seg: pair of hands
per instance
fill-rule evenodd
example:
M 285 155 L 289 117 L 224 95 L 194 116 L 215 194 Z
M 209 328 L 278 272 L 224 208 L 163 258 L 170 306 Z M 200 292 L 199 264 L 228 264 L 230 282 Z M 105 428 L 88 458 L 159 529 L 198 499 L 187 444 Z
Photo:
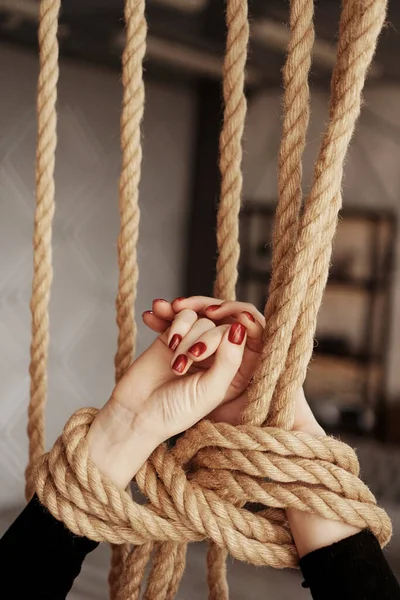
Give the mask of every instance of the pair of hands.
M 151 310 L 143 314 L 144 323 L 159 335 L 150 347 L 136 360 L 115 388 L 111 398 L 98 414 L 89 432 L 88 441 L 92 458 L 102 472 L 121 488 L 126 487 L 141 466 L 159 444 L 169 438 L 186 430 L 206 416 L 214 421 L 238 424 L 247 401 L 247 388 L 259 361 L 265 324 L 264 316 L 251 304 L 239 302 L 223 302 L 212 298 L 198 297 L 175 299 L 172 303 L 162 300 L 155 300 Z M 296 406 L 295 429 L 318 434 L 324 434 L 312 414 L 302 392 L 299 391 Z
M 265 324 L 264 317 L 253 305 L 239 302 L 223 302 L 210 297 L 178 298 L 171 303 L 164 300 L 155 300 L 151 311 L 144 312 L 143 322 L 159 335 L 150 347 L 136 360 L 115 388 L 111 398 L 96 416 L 87 437 L 91 458 L 101 472 L 122 489 L 126 488 L 136 473 L 158 445 L 169 438 L 188 429 L 204 417 L 220 422 L 238 424 L 247 401 L 247 388 L 259 361 Z M 327 521 L 319 516 L 290 509 L 286 513 L 300 557 L 317 548 L 326 546 L 356 533 L 357 529 L 336 521 Z M 299 390 L 296 396 L 294 429 L 316 435 L 325 435 L 308 406 L 303 391 Z

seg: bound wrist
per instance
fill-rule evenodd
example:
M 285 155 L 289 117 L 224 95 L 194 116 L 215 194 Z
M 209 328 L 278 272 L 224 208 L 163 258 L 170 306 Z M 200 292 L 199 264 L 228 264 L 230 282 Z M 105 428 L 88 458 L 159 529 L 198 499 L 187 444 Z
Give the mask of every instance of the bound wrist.
M 90 457 L 101 473 L 111 480 L 119 489 L 125 489 L 141 467 L 160 442 L 151 433 L 141 426 L 142 419 L 140 414 L 135 415 L 130 411 L 125 411 L 122 406 L 116 409 L 108 404 L 99 413 L 92 425 L 87 435 Z

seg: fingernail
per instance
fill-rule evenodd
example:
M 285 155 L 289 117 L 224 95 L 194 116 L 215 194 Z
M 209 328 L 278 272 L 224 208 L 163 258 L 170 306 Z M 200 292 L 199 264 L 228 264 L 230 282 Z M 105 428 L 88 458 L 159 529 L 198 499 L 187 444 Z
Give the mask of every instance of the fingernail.
M 196 342 L 188 351 L 188 353 L 192 354 L 193 356 L 198 357 L 205 353 L 207 349 L 207 347 L 205 343 L 201 342 Z
M 186 297 L 178 297 L 174 299 L 173 302 L 176 302 L 186 300 Z
M 243 314 L 251 321 L 255 323 L 255 321 L 256 321 L 254 317 L 251 313 L 247 311 L 243 311 Z
M 183 373 L 186 367 L 188 360 L 187 356 L 182 354 L 177 357 L 173 364 L 172 368 L 179 373 Z
M 182 340 L 182 336 L 178 334 L 174 334 L 169 344 L 169 348 L 174 351 L 175 351 L 181 342 Z
M 220 305 L 212 305 L 206 308 L 206 312 L 212 312 L 217 310 L 220 309 Z
M 168 302 L 164 299 L 156 299 L 153 301 L 153 305 L 155 302 L 160 302 L 164 303 Z
M 152 315 L 154 314 L 152 310 L 148 310 L 142 313 L 142 317 L 144 317 L 146 315 Z
M 236 345 L 241 345 L 243 341 L 246 331 L 246 329 L 242 324 L 238 323 L 234 323 L 230 328 L 228 338 L 230 342 Z

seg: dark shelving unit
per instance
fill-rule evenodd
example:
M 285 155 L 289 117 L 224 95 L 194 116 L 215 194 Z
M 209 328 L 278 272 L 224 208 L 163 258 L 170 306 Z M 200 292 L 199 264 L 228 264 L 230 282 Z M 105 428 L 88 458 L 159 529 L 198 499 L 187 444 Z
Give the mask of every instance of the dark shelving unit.
M 334 319 L 329 319 L 329 311 L 325 315 L 325 323 L 331 321 L 330 331 L 325 332 L 323 326 L 317 330 L 314 353 L 305 385 L 308 398 L 323 425 L 332 432 L 353 433 L 385 439 L 388 421 L 387 406 L 387 370 L 395 244 L 397 228 L 396 217 L 391 211 L 353 208 L 347 208 L 342 211 L 334 246 L 333 259 L 322 311 L 331 295 L 345 303 L 358 302 L 362 308 L 358 312 L 361 317 L 353 340 L 350 331 L 332 332 L 335 327 Z M 242 249 L 238 295 L 240 299 L 252 302 L 263 310 L 271 274 L 271 246 L 275 203 L 248 202 L 244 204 L 241 216 L 241 245 Z M 357 231 L 359 236 L 358 251 L 346 249 L 352 236 L 345 235 L 346 227 L 348 231 Z M 324 368 L 328 374 L 329 391 L 324 391 Z

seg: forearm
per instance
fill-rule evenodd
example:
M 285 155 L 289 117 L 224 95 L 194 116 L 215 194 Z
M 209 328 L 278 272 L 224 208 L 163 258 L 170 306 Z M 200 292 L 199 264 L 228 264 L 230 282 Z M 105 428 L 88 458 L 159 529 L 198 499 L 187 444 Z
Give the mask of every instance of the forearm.
M 338 521 L 331 521 L 317 515 L 293 509 L 287 509 L 287 516 L 288 520 L 296 546 L 300 558 L 313 551 L 333 544 L 360 532 L 359 529 Z M 314 418 L 310 409 L 307 404 L 304 409 L 303 422 L 299 421 L 296 427 L 297 430 L 317 436 L 324 436 L 327 434 Z

